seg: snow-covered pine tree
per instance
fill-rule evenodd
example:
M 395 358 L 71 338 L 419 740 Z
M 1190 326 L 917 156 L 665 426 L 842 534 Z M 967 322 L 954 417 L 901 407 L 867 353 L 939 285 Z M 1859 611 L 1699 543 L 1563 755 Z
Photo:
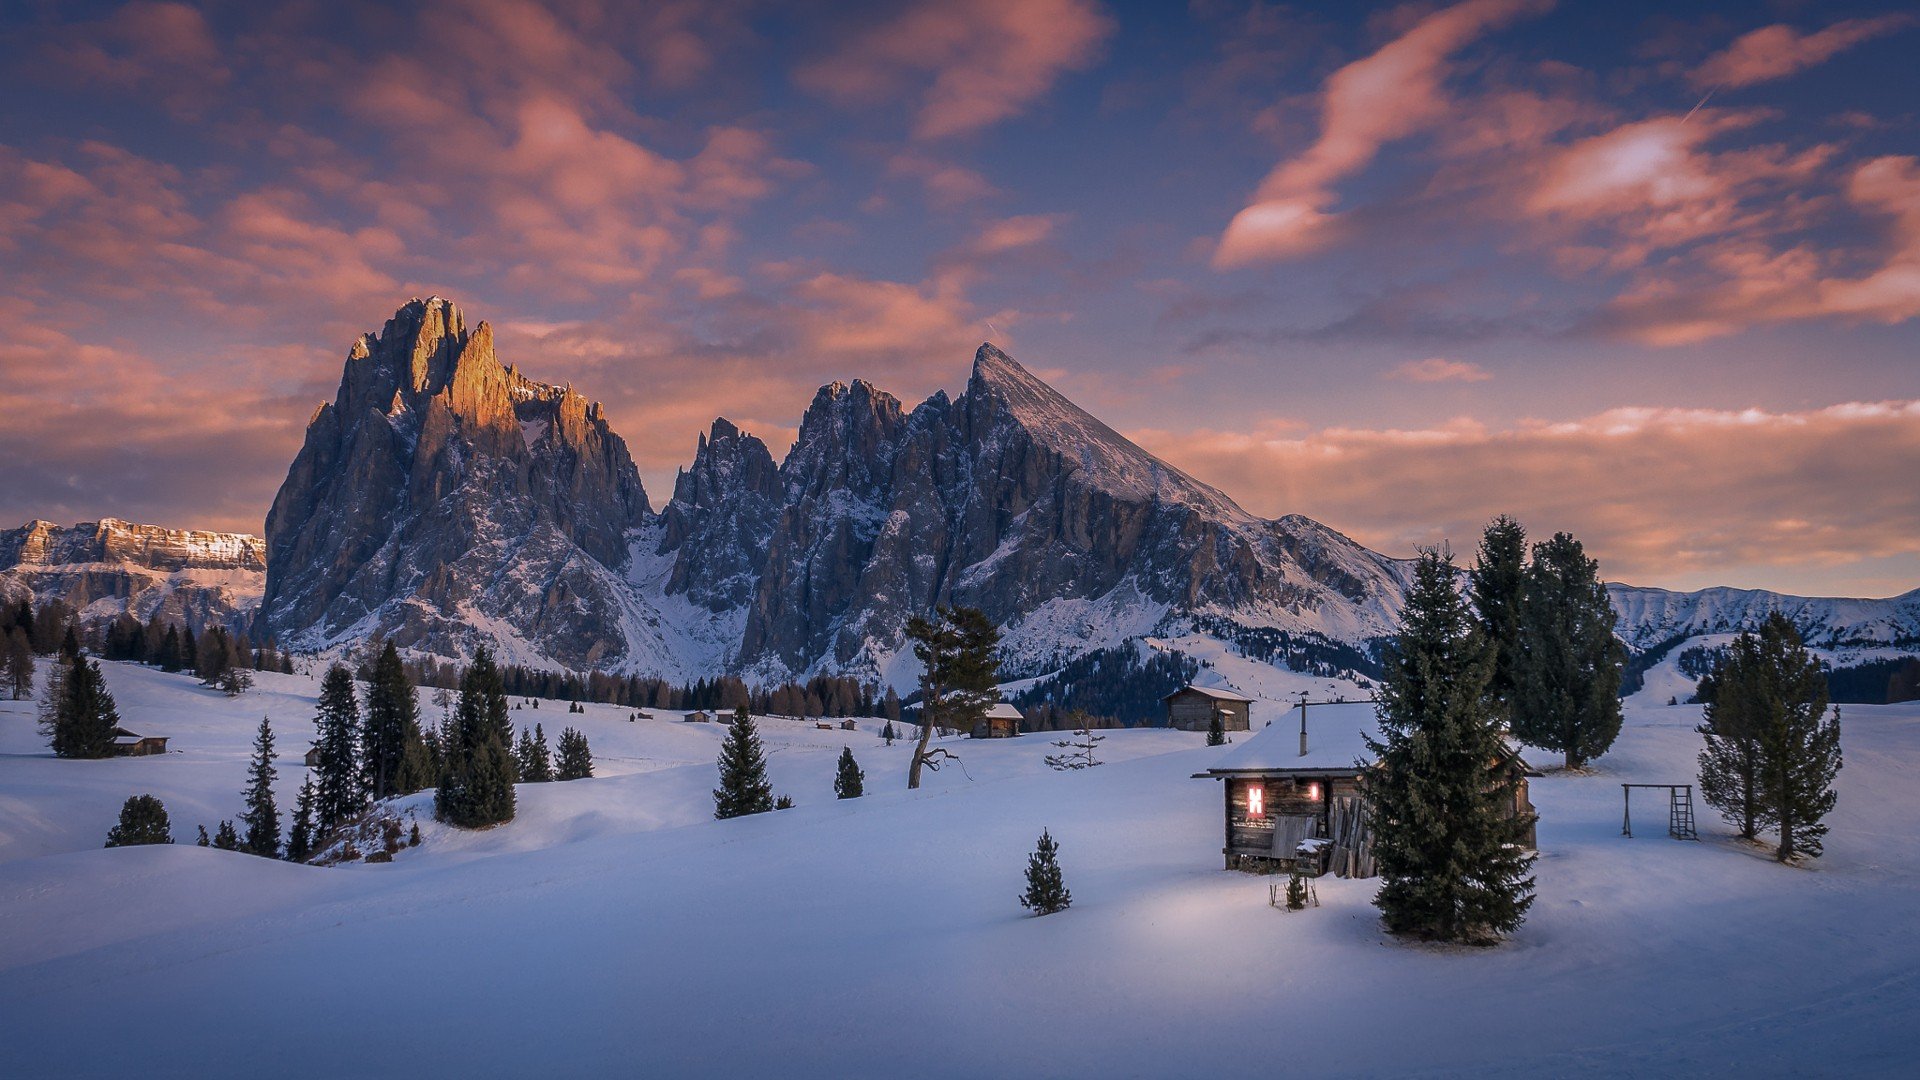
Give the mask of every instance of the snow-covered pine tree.
M 1614 633 L 1617 617 L 1599 574 L 1597 561 L 1587 558 L 1578 539 L 1560 532 L 1549 541 L 1535 544 L 1525 583 L 1520 629 L 1522 645 L 1516 657 L 1511 706 L 1505 719 L 1516 739 L 1561 754 L 1568 769 L 1578 768 L 1607 752 L 1620 730 L 1622 718 L 1618 693 L 1627 652 Z
M 344 664 L 332 664 L 323 678 L 318 699 L 315 723 L 317 737 L 317 763 L 312 773 L 317 781 L 314 798 L 315 823 L 323 834 L 365 809 L 365 772 L 360 757 L 359 744 L 361 721 L 352 673 Z
M 1445 941 L 1488 944 L 1519 927 L 1532 901 L 1531 855 L 1523 849 L 1528 821 L 1509 815 L 1515 782 L 1495 766 L 1505 758 L 1500 715 L 1486 692 L 1494 659 L 1456 587 L 1451 555 L 1429 550 L 1421 553 L 1403 611 L 1401 628 L 1386 651 L 1377 712 L 1382 739 L 1367 739 L 1377 765 L 1362 775 L 1381 886 L 1375 900 L 1389 932 Z
M 120 722 L 113 697 L 106 687 L 97 662 L 82 657 L 68 663 L 56 662 L 52 667 L 40 709 L 40 732 L 48 737 L 53 751 L 58 757 L 96 759 L 111 756 L 115 729 Z
M 1070 907 L 1071 894 L 1064 884 L 1063 874 L 1057 860 L 1058 845 L 1044 828 L 1035 850 L 1030 856 L 1026 871 L 1027 890 L 1019 897 L 1019 903 L 1039 917 Z
M 295 814 L 289 831 L 285 854 L 286 861 L 304 863 L 312 857 L 315 837 L 315 815 L 318 796 L 312 777 L 310 775 L 303 784 L 297 796 Z
M 849 747 L 844 747 L 838 760 L 834 785 L 834 791 L 838 799 L 848 799 L 861 797 L 863 793 L 864 772 L 859 769 Z
M 481 828 L 511 820 L 515 812 L 515 768 L 511 750 L 511 718 L 500 674 L 487 648 L 481 647 L 463 674 L 450 745 L 443 747 L 446 759 L 435 801 L 436 818 L 463 828 Z
M 1469 594 L 1480 627 L 1493 652 L 1493 670 L 1488 689 L 1509 723 L 1522 646 L 1523 611 L 1528 573 L 1525 529 L 1515 518 L 1503 514 L 1487 523 L 1469 577 Z
M 558 742 L 558 758 L 554 773 L 554 780 L 563 781 L 591 778 L 593 774 L 593 760 L 587 738 L 583 733 L 571 727 L 566 727 Z
M 109 847 L 162 844 L 172 844 L 169 817 L 160 799 L 150 794 L 131 796 L 124 803 L 117 823 L 109 832 L 104 846 Z
M 248 853 L 276 859 L 280 853 L 280 820 L 271 786 L 278 775 L 274 763 L 274 738 L 268 718 L 263 717 L 254 745 L 254 754 L 249 770 L 249 784 L 244 793 L 244 811 L 241 819 L 246 829 L 242 847 Z
M 743 705 L 738 709 L 724 741 L 719 761 L 720 787 L 713 791 L 716 819 L 724 819 L 770 811 L 774 808 L 771 786 L 766 773 L 764 751 L 752 718 Z

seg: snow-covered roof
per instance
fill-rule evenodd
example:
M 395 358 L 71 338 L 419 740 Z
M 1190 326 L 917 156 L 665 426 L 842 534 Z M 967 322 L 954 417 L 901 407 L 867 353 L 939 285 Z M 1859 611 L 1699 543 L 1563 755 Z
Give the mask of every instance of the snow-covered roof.
M 1165 696 L 1163 700 L 1169 699 L 1183 693 L 1195 692 L 1217 700 L 1245 703 L 1250 703 L 1253 699 L 1235 692 L 1223 688 L 1192 685 L 1188 685 Z
M 1019 709 L 1009 703 L 1001 702 L 992 706 L 986 711 L 985 716 L 990 719 L 1021 720 L 1025 717 Z
M 1309 705 L 1307 712 L 1308 752 L 1300 755 L 1299 708 L 1285 708 L 1282 702 L 1260 702 L 1269 708 L 1255 710 L 1256 724 L 1264 712 L 1270 723 L 1251 732 L 1207 770 L 1210 774 L 1259 771 L 1320 770 L 1353 769 L 1357 761 L 1371 759 L 1364 737 L 1378 737 L 1374 703 L 1366 702 Z

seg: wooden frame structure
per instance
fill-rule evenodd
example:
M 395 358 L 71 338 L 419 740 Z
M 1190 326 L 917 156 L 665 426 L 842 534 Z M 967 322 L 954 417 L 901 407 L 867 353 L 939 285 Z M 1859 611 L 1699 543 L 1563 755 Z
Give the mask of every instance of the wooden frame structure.
M 1636 788 L 1666 789 L 1669 794 L 1669 837 L 1679 840 L 1699 840 L 1694 821 L 1692 794 L 1693 784 L 1622 783 L 1623 793 L 1623 822 L 1622 835 L 1631 838 L 1631 789 Z

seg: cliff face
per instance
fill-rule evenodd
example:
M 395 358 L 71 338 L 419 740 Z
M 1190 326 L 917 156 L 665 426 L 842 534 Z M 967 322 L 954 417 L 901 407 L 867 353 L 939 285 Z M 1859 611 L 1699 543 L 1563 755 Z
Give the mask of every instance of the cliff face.
M 488 324 L 469 329 L 453 303 L 435 297 L 403 306 L 377 335 L 364 335 L 350 350 L 336 398 L 313 414 L 303 446 L 266 519 L 267 569 L 261 628 L 297 645 L 320 646 L 381 632 L 404 647 L 457 655 L 483 641 L 493 643 L 510 657 L 576 667 L 619 664 L 632 658 L 619 577 L 627 561 L 626 533 L 648 520 L 648 501 L 622 439 L 608 428 L 599 406 L 567 389 L 530 381 L 498 362 Z
M 108 519 L 65 527 L 41 520 L 0 534 L 0 600 L 14 604 L 25 598 L 37 606 L 56 599 L 75 607 L 85 622 L 96 623 L 128 611 L 144 621 L 155 614 L 199 628 L 212 624 L 240 628 L 248 623 L 259 600 L 265 572 L 264 545 L 260 538 L 241 534 L 175 530 Z

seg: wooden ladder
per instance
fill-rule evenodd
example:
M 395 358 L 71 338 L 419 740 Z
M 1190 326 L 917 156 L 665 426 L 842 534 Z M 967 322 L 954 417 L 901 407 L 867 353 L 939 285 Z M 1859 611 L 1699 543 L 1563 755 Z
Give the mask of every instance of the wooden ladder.
M 1691 785 L 1676 785 L 1670 788 L 1670 820 L 1669 833 L 1672 838 L 1685 840 L 1699 840 L 1695 826 Z

